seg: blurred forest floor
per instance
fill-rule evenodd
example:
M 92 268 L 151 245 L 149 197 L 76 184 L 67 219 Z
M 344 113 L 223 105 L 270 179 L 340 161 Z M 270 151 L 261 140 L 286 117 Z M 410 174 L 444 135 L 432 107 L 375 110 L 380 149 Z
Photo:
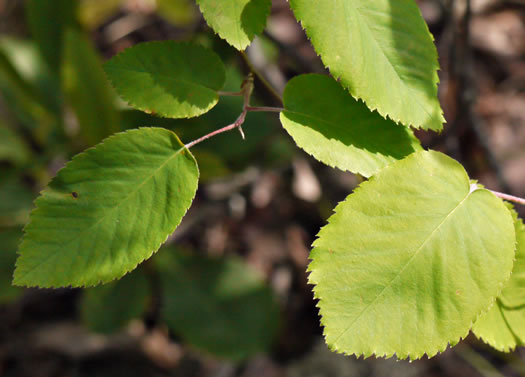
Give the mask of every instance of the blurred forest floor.
M 143 319 L 132 321 L 124 330 L 108 335 L 96 334 L 86 329 L 79 320 L 78 302 L 81 290 L 25 290 L 22 295 L 0 305 L 0 377 L 137 376 L 253 377 L 450 376 L 525 376 L 525 352 L 521 348 L 511 354 L 499 354 L 470 336 L 456 347 L 430 360 L 421 360 L 412 363 L 370 358 L 366 360 L 331 353 L 324 344 L 314 299 L 306 280 L 309 246 L 337 203 L 346 197 L 359 182 L 357 177 L 324 166 L 288 143 L 276 117 L 270 115 L 259 118 L 246 126 L 247 141 L 243 147 L 238 134 L 217 137 L 215 151 L 224 151 L 228 160 L 220 174 L 213 170 L 199 189 L 197 199 L 175 234 L 168 241 L 212 255 L 237 254 L 263 274 L 277 296 L 281 309 L 282 326 L 277 340 L 270 351 L 239 364 L 215 359 L 193 350 L 158 322 L 155 308 L 151 308 Z M 525 196 L 525 0 L 420 0 L 419 4 L 437 44 L 441 65 L 439 95 L 448 122 L 442 134 L 417 132 L 424 146 L 440 150 L 461 162 L 470 174 L 488 188 L 520 196 Z M 124 48 L 147 40 L 184 39 L 198 32 L 211 33 L 198 13 L 184 20 L 176 14 L 155 12 L 155 0 L 126 0 L 104 18 L 94 11 L 84 15 L 93 40 L 104 58 L 108 58 Z M 257 38 L 246 52 L 252 63 L 281 93 L 288 79 L 300 73 L 326 72 L 284 0 L 275 0 L 265 34 Z M 29 36 L 24 19 L 24 1 L 0 0 L 0 34 L 21 37 Z M 58 154 L 47 167 L 50 178 L 70 156 Z M 256 80 L 256 97 L 261 104 L 273 105 L 271 97 Z M 217 42 L 245 74 L 247 70 L 245 61 Z M 0 99 L 0 118 L 9 119 L 7 105 Z M 43 187 L 29 179 L 25 184 L 35 194 Z M 217 129 L 226 123 L 211 125 Z M 0 202 L 9 200 L 0 196 Z

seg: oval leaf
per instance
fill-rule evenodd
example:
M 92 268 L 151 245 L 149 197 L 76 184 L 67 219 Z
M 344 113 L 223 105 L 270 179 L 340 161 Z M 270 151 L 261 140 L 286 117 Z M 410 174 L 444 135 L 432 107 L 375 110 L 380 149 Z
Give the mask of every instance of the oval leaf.
M 420 151 L 384 168 L 369 181 L 364 183 L 343 202 L 338 205 L 327 226 L 321 229 L 311 254 L 309 282 L 315 284 L 314 291 L 318 300 L 326 341 L 332 349 L 343 353 L 369 356 L 373 354 L 380 356 L 417 359 L 426 354 L 430 357 L 456 343 L 468 334 L 472 324 L 491 304 L 510 274 L 513 262 L 515 238 L 511 215 L 501 200 L 488 191 L 471 186 L 466 173 L 459 163 L 440 153 Z
M 104 64 L 104 68 L 110 80 L 120 95 L 134 107 L 140 110 L 166 117 L 177 118 L 185 118 L 198 116 L 205 113 L 215 106 L 218 101 L 218 91 L 223 87 L 225 80 L 225 68 L 221 60 L 214 52 L 199 45 L 169 41 L 141 43 L 125 50 Z
M 364 100 L 369 108 L 402 124 L 424 129 L 441 130 L 444 120 L 437 96 L 438 70 L 437 52 L 427 27 L 414 0 L 347 0 L 329 1 L 307 0 L 289 0 L 296 17 L 303 25 L 315 49 L 334 77 L 339 79 L 342 85 L 347 88 L 354 97 Z
M 221 259 L 211 259 L 200 256 L 170 253 L 166 251 L 158 255 L 157 264 L 160 270 L 163 287 L 163 296 L 162 315 L 169 327 L 191 344 L 218 357 L 240 360 L 267 349 L 275 337 L 278 321 L 278 310 L 271 291 L 260 276 L 239 260 L 235 258 Z
M 284 97 L 285 110 L 280 117 L 282 125 L 293 138 L 297 145 L 323 163 L 369 177 L 385 166 L 394 161 L 400 159 L 421 148 L 418 141 L 408 129 L 382 117 L 376 112 L 372 112 L 361 102 L 353 98 L 334 80 L 327 76 L 311 74 L 294 77 L 285 88 Z
M 136 267 L 141 262 L 152 255 L 175 229 L 191 204 L 197 188 L 198 172 L 196 161 L 174 133 L 165 129 L 155 128 L 144 128 L 114 135 L 93 148 L 76 156 L 61 170 L 35 202 L 36 208 L 31 214 L 19 252 L 13 283 L 17 285 L 49 287 L 78 286 L 89 286 L 119 278 Z
M 270 13 L 271 5 L 271 0 L 230 0 L 226 1 L 206 0 L 196 0 L 207 22 L 215 32 L 238 50 L 244 50 L 251 42 L 255 35 L 261 33 L 265 26 L 267 17 Z
M 516 212 L 512 209 L 517 243 L 516 258 L 511 276 L 492 308 L 475 323 L 472 330 L 475 335 L 496 349 L 504 352 L 508 352 L 515 349 L 516 347 L 525 345 L 525 227 L 521 219 L 519 219 Z

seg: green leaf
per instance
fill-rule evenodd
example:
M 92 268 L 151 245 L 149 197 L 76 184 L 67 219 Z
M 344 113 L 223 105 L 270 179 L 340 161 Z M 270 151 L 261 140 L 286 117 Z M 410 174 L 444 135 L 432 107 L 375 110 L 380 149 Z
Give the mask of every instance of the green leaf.
M 271 0 L 230 0 L 226 1 L 206 0 L 196 0 L 207 22 L 215 32 L 238 50 L 244 50 L 251 42 L 256 34 L 262 33 L 271 9 Z
M 314 284 L 315 297 L 319 299 L 319 305 L 326 342 L 332 349 L 343 353 L 369 356 L 373 354 L 380 356 L 417 359 L 426 354 L 430 357 L 452 345 L 467 335 L 474 321 L 489 307 L 512 271 L 515 239 L 512 218 L 502 201 L 488 191 L 469 184 L 468 176 L 459 163 L 441 153 L 421 151 L 413 154 L 384 168 L 336 207 L 335 213 L 321 230 L 311 253 L 309 282 Z
M 214 52 L 199 45 L 169 41 L 141 43 L 125 50 L 103 65 L 110 80 L 120 95 L 134 107 L 140 110 L 166 117 L 177 118 L 195 117 L 205 113 L 215 106 L 218 101 L 218 91 L 223 87 L 225 80 L 225 68 L 221 60 Z
M 21 238 L 22 234 L 21 228 L 15 228 L 1 229 L 0 227 L 0 304 L 9 302 L 18 297 L 23 291 L 21 288 L 12 286 L 11 280 L 15 265 L 16 257 L 16 251 L 19 240 Z
M 80 313 L 82 321 L 87 327 L 93 331 L 101 333 L 111 333 L 122 328 L 131 320 L 142 316 L 146 310 L 150 293 L 149 283 L 143 272 L 139 269 L 117 281 L 112 282 L 106 285 L 86 289 L 80 301 Z
M 162 315 L 168 326 L 188 342 L 198 348 L 219 357 L 240 360 L 267 349 L 273 340 L 276 333 L 278 321 L 278 310 L 271 291 L 258 274 L 236 258 L 214 259 L 180 253 L 170 253 L 166 250 L 158 255 L 157 260 L 163 286 L 163 296 Z
M 400 159 L 421 148 L 418 141 L 409 129 L 384 118 L 375 112 L 371 112 L 362 102 L 354 99 L 334 80 L 327 76 L 311 74 L 296 77 L 289 81 L 284 91 L 284 104 L 285 108 L 280 117 L 282 125 L 292 137 L 298 146 L 325 164 L 369 177 L 385 166 L 394 161 Z
M 290 5 L 297 19 L 301 22 L 315 49 L 331 72 L 354 97 L 364 100 L 369 108 L 402 124 L 424 129 L 441 130 L 444 120 L 437 96 L 438 68 L 437 55 L 433 40 L 414 0 L 339 0 L 329 1 L 307 0 L 290 0 Z
M 83 32 L 71 28 L 65 33 L 64 52 L 64 57 L 62 69 L 63 90 L 67 97 L 66 99 L 72 107 L 77 117 L 80 128 L 80 132 L 84 139 L 90 146 L 95 144 L 111 134 L 120 130 L 119 117 L 115 104 L 115 95 L 106 78 L 98 55 L 90 40 Z
M 197 189 L 198 171 L 196 161 L 172 131 L 159 128 L 144 128 L 115 134 L 98 145 L 76 156 L 61 170 L 35 202 L 36 208 L 31 214 L 19 252 L 13 283 L 17 285 L 49 287 L 78 286 L 90 286 L 120 278 L 154 253 L 178 225 L 191 203 Z
M 37 43 L 40 51 L 46 62 L 50 70 L 58 73 L 61 63 L 63 35 L 66 28 L 76 23 L 75 12 L 76 14 L 77 1 L 65 0 L 29 0 L 27 4 L 27 19 L 29 28 L 33 38 Z
M 515 211 L 511 208 L 511 212 L 513 216 L 517 243 L 516 258 L 510 279 L 501 292 L 492 308 L 475 323 L 472 329 L 475 335 L 499 351 L 508 352 L 515 349 L 516 347 L 525 345 L 525 226 Z

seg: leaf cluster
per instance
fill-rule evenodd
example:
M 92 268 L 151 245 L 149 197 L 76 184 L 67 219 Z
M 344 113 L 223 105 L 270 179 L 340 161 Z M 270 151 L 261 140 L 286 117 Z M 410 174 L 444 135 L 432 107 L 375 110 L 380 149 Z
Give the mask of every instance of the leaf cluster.
M 513 349 L 525 340 L 523 283 L 525 231 L 515 212 L 492 193 L 470 179 L 460 164 L 442 153 L 423 150 L 413 129 L 441 131 L 444 120 L 437 96 L 437 53 L 430 33 L 414 0 L 344 0 L 340 1 L 290 0 L 290 6 L 331 75 L 306 74 L 292 78 L 285 87 L 282 109 L 277 109 L 282 126 L 298 146 L 324 164 L 368 178 L 338 206 L 314 242 L 308 272 L 320 311 L 326 342 L 333 350 L 347 354 L 417 359 L 426 354 L 430 357 L 457 343 L 472 330 L 480 338 L 500 350 Z M 48 287 L 86 287 L 119 279 L 152 256 L 177 227 L 194 199 L 199 179 L 198 163 L 190 148 L 202 139 L 184 145 L 173 131 L 161 127 L 137 128 L 122 132 L 124 115 L 115 109 L 114 98 L 92 45 L 71 17 L 47 30 L 35 14 L 54 12 L 55 3 L 32 0 L 29 17 L 49 77 L 60 76 L 59 85 L 77 118 L 84 141 L 93 147 L 77 155 L 59 171 L 36 200 L 21 243 L 14 278 L 14 285 Z M 238 260 L 216 261 L 176 252 L 157 257 L 165 295 L 164 320 L 192 344 L 220 356 L 241 359 L 269 346 L 275 333 L 276 313 L 271 293 L 259 277 L 249 275 Z M 123 51 L 104 64 L 103 70 L 115 90 L 131 108 L 162 117 L 176 119 L 198 117 L 221 106 L 228 71 L 218 54 L 211 49 L 192 42 L 159 41 L 138 44 Z M 233 0 L 225 2 L 197 0 L 200 10 L 212 30 L 241 52 L 264 28 L 271 4 L 270 0 Z M 86 294 L 84 312 L 93 314 L 130 288 L 136 294 L 117 304 L 126 308 L 106 317 L 92 325 L 104 331 L 143 312 L 148 280 L 136 273 Z M 55 108 L 29 87 L 0 51 L 0 77 L 29 118 L 45 119 L 40 137 L 46 140 L 60 121 Z M 240 129 L 250 108 L 251 88 L 245 81 L 240 91 L 242 114 L 226 129 Z M 8 142 L 0 151 L 18 164 L 28 160 L 28 152 L 19 147 L 14 155 Z M 213 333 L 218 327 L 234 331 Z M 16 139 L 10 131 L 3 131 L 7 138 Z M 90 102 L 93 97 L 102 97 L 102 102 Z M 257 305 L 267 310 L 252 310 Z

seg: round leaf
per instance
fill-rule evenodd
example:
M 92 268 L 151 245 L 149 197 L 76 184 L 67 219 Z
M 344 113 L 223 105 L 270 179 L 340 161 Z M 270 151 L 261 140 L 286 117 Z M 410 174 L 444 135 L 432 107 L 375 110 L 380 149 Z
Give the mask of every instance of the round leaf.
M 493 347 L 501 351 L 507 352 L 525 344 L 525 227 L 521 219 L 517 218 L 517 213 L 512 209 L 511 211 L 513 216 L 517 243 L 516 258 L 511 276 L 492 308 L 475 323 L 472 329 L 475 335 Z
M 197 188 L 198 170 L 196 162 L 191 154 L 172 131 L 159 128 L 143 128 L 114 135 L 96 146 L 74 157 L 56 176 L 35 202 L 36 208 L 31 214 L 19 252 L 13 283 L 18 285 L 48 287 L 79 286 L 89 286 L 119 278 L 136 267 L 141 262 L 152 255 L 175 229 L 191 204 Z
M 441 153 L 421 151 L 381 169 L 370 181 L 364 183 L 343 202 L 338 205 L 327 226 L 321 229 L 311 254 L 309 282 L 315 285 L 314 292 L 318 299 L 326 341 L 332 349 L 343 353 L 369 356 L 373 354 L 380 356 L 417 359 L 426 354 L 430 357 L 456 343 L 468 334 L 472 324 L 492 303 L 512 270 L 515 238 L 512 217 L 502 201 L 488 191 L 469 184 L 468 176 L 459 163 Z
M 265 26 L 267 17 L 270 13 L 271 5 L 271 0 L 230 0 L 226 1 L 206 0 L 196 0 L 207 22 L 220 37 L 224 39 L 238 50 L 244 50 L 251 42 L 255 35 L 261 33 Z
M 284 94 L 285 111 L 281 112 L 281 123 L 299 146 L 320 161 L 328 165 L 369 177 L 385 166 L 394 161 L 400 159 L 421 148 L 418 141 L 409 129 L 384 118 L 376 112 L 371 112 L 364 103 L 355 99 L 330 77 L 316 74 L 298 76 L 291 80 L 286 87 Z
M 218 91 L 223 87 L 225 80 L 225 68 L 221 60 L 214 52 L 199 45 L 169 41 L 141 43 L 125 50 L 108 61 L 104 66 L 106 72 L 110 80 L 120 95 L 134 107 L 140 110 L 166 117 L 177 118 L 185 118 L 198 116 L 205 113 L 215 106 L 218 101 Z
M 163 295 L 162 316 L 170 328 L 194 346 L 219 357 L 239 360 L 266 350 L 273 340 L 276 333 L 278 318 L 278 311 L 271 291 L 262 278 L 239 260 L 234 258 L 222 259 L 214 259 L 179 253 L 169 255 L 167 251 L 160 254 L 157 259 L 163 285 Z
M 315 49 L 331 72 L 352 95 L 365 101 L 369 108 L 402 124 L 424 129 L 441 130 L 444 120 L 437 96 L 438 68 L 437 52 L 427 27 L 414 0 L 344 0 L 330 1 L 308 0 L 289 0 L 295 15 L 305 29 Z

